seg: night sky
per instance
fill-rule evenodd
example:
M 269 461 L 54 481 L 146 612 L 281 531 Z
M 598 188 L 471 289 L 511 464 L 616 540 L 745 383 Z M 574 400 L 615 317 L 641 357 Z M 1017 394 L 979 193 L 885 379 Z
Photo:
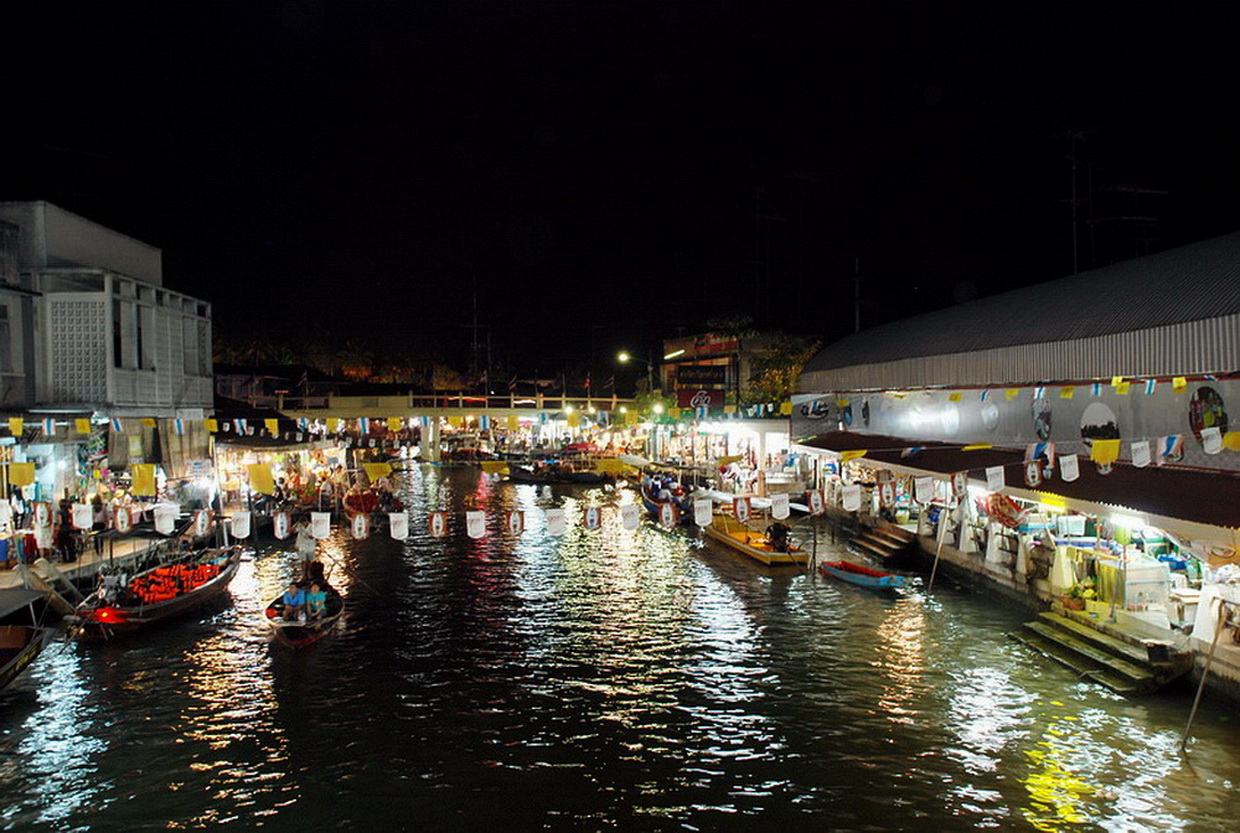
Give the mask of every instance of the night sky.
M 468 362 L 473 298 L 494 361 L 524 370 L 583 360 L 605 369 L 618 349 L 642 350 L 665 336 L 704 330 L 709 318 L 748 313 L 758 326 L 834 339 L 853 329 L 853 275 L 859 263 L 866 325 L 1072 273 L 1072 156 L 1076 145 L 1079 270 L 1239 229 L 1234 16 L 1223 3 L 783 2 L 549 0 L 346 0 L 64 3 L 14 0 L 0 29 L 5 81 L 0 199 L 46 199 L 164 249 L 165 284 L 214 303 L 217 330 L 229 336 L 260 332 L 277 339 L 365 340 L 384 350 L 421 350 Z

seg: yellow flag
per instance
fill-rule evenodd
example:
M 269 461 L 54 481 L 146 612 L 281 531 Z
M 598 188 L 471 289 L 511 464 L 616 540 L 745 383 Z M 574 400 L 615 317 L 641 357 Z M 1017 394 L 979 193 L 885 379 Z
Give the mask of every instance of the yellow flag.
M 1124 376 L 1113 376 L 1111 380 L 1111 386 L 1117 388 L 1124 384 Z
M 1222 442 L 1222 446 L 1227 449 L 1235 451 L 1240 451 L 1240 431 L 1230 431 L 1223 435 Z
M 134 496 L 143 497 L 152 497 L 156 495 L 155 465 L 146 463 L 135 463 L 132 467 L 132 480 L 131 491 Z
M 399 432 L 403 427 L 403 420 L 399 417 L 389 417 L 387 420 L 387 427 L 390 432 Z
M 669 418 L 674 421 L 679 420 L 681 415 L 681 409 L 677 407 L 678 408 L 669 408 L 668 410 Z
M 863 457 L 869 452 L 866 450 L 850 450 L 841 452 L 840 457 L 841 462 L 846 462 Z
M 517 432 L 520 428 L 520 421 L 518 416 L 514 414 L 515 415 L 509 415 L 506 420 L 507 430 L 511 432 Z
M 20 417 L 9 417 L 9 426 L 10 432 L 15 438 L 22 434 L 24 427 L 24 420 Z
M 1187 377 L 1179 376 L 1173 378 L 1172 388 L 1174 393 L 1184 393 L 1187 388 Z
M 204 428 L 210 433 L 217 433 L 219 427 L 218 420 L 212 418 L 204 419 Z
M 1121 440 L 1117 439 L 1109 439 L 1107 440 L 1093 440 L 1092 445 L 1090 459 L 1094 462 L 1101 465 L 1106 465 L 1112 463 L 1119 458 Z
M 273 437 L 279 435 L 279 424 L 278 419 L 272 418 L 266 418 L 264 422 L 267 432 Z
M 369 462 L 362 464 L 365 471 L 371 483 L 373 483 L 381 478 L 388 476 L 393 472 L 390 464 L 386 462 Z
M 485 460 L 480 462 L 483 472 L 491 474 L 509 474 L 508 462 L 500 460 Z
M 1019 389 L 1007 389 L 1005 393 L 1005 400 L 1010 401 L 1016 397 L 1019 393 Z
M 463 424 L 463 417 L 456 415 L 448 416 L 448 425 L 455 429 L 461 428 Z
M 1074 396 L 1075 386 L 1065 386 L 1060 389 L 1060 393 L 1059 395 L 1061 399 L 1072 399 Z
M 617 458 L 604 458 L 597 461 L 596 470 L 602 473 L 609 474 L 613 476 L 617 476 L 621 474 L 630 467 L 621 460 Z
M 840 409 L 844 408 L 848 406 L 851 401 L 845 398 L 841 398 L 836 400 L 836 404 Z
M 155 418 L 142 418 L 141 423 L 144 427 L 151 428 L 155 428 L 157 424 Z
M 725 415 L 733 415 L 736 411 L 736 405 L 725 405 L 724 410 Z
M 275 495 L 275 486 L 270 466 L 266 464 L 249 464 L 247 468 L 251 490 L 260 494 Z
M 20 463 L 8 463 L 10 485 L 19 487 L 26 486 L 33 484 L 35 480 L 35 464 L 32 462 L 24 462 Z
M 575 411 L 567 415 L 567 425 L 571 428 L 579 427 L 580 423 L 580 414 Z
M 784 416 L 790 416 L 793 412 L 793 403 L 790 401 L 783 401 L 780 406 L 780 414 Z
M 77 433 L 84 434 L 91 434 L 91 422 L 89 418 L 77 418 L 75 421 L 75 426 Z
M 1117 395 L 1125 396 L 1129 394 L 1130 382 L 1126 381 L 1122 381 L 1117 385 L 1115 387 L 1115 391 Z
M 963 397 L 962 393 L 958 392 L 954 392 L 949 395 L 949 401 L 954 402 L 960 402 Z

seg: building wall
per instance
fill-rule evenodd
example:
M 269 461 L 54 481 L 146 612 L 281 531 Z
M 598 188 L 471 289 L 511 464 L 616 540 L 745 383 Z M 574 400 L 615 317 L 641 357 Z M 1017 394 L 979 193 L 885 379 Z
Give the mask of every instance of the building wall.
M 0 202 L 0 218 L 16 225 L 20 228 L 19 259 L 25 268 L 40 268 L 60 266 L 94 266 L 127 275 L 140 281 L 154 285 L 162 285 L 162 254 L 160 249 L 93 222 L 47 202 Z

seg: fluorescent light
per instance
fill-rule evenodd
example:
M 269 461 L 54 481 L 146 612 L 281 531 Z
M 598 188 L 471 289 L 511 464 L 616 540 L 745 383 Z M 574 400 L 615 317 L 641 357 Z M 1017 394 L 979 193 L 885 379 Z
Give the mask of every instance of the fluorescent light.
M 686 351 L 682 348 L 669 353 L 664 356 L 664 360 L 670 360 L 684 354 Z

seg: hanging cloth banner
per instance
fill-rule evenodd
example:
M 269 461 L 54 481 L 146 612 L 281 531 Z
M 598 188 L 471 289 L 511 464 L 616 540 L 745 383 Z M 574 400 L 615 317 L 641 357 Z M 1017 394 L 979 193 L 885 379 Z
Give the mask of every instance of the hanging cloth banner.
M 922 505 L 928 505 L 933 499 L 933 478 L 929 477 L 917 477 L 914 481 L 914 495 L 916 502 Z
M 350 526 L 351 534 L 354 540 L 365 540 L 370 537 L 371 529 L 371 519 L 369 513 L 358 513 L 351 518 Z
M 694 510 L 694 521 L 697 526 L 704 527 L 710 525 L 713 520 L 713 502 L 708 498 L 704 499 L 696 499 L 693 504 Z
M 9 417 L 9 426 L 10 432 L 13 437 L 19 437 L 22 435 L 24 428 L 24 419 L 20 417 Z
M 251 490 L 260 494 L 269 495 L 275 495 L 275 485 L 270 466 L 266 464 L 249 464 L 247 468 L 250 486 Z
M 993 492 L 999 492 L 1006 486 L 1005 475 L 1005 471 L 1003 466 L 986 467 L 987 487 L 988 491 Z
M 272 518 L 273 524 L 273 533 L 276 538 L 280 540 L 284 540 L 288 538 L 290 534 L 290 518 L 288 513 L 282 511 L 274 514 Z
M 1138 441 L 1132 443 L 1131 450 L 1131 458 L 1133 466 L 1139 468 L 1149 467 L 1151 460 L 1151 449 L 1149 441 Z
M 960 499 L 964 498 L 967 494 L 969 477 L 967 471 L 954 472 L 951 479 L 952 491 L 953 497 Z
M 1092 441 L 1090 457 L 1091 461 L 1101 466 L 1109 465 L 1115 462 L 1119 457 L 1121 441 L 1117 439 L 1096 439 Z
M 818 517 L 824 515 L 826 510 L 824 497 L 822 490 L 810 490 L 808 494 L 809 509 L 812 516 Z
M 790 501 L 788 493 L 779 493 L 772 495 L 771 509 L 772 517 L 778 520 L 782 520 L 788 518 L 790 514 Z
M 588 530 L 598 530 L 601 526 L 601 512 L 599 507 L 595 506 L 587 507 L 583 510 L 583 525 Z
M 53 436 L 55 432 L 55 418 L 44 418 L 42 426 L 42 433 L 48 436 Z
M 638 528 L 640 521 L 640 507 L 636 504 L 627 504 L 620 507 L 621 524 L 623 529 L 628 531 L 632 531 Z
M 1171 435 L 1158 438 L 1157 445 L 1157 450 L 1154 461 L 1156 466 L 1161 466 L 1169 462 L 1179 462 L 1183 457 L 1184 435 Z
M 733 499 L 733 508 L 734 514 L 737 520 L 743 523 L 747 522 L 750 517 L 750 502 L 748 497 L 737 497 Z
M 1222 435 L 1219 426 L 1211 426 L 1201 429 L 1201 440 L 1204 453 L 1211 455 L 1216 455 L 1220 453 L 1222 449 Z
M 446 537 L 448 529 L 447 513 L 442 511 L 435 511 L 428 514 L 428 531 L 431 537 L 437 539 Z
M 387 427 L 390 432 L 399 432 L 403 427 L 403 420 L 399 417 L 389 417 L 387 420 Z
M 178 436 L 184 436 L 185 432 L 185 420 L 178 418 L 173 421 L 174 432 Z
M 155 465 L 148 463 L 137 463 L 132 465 L 132 479 L 131 490 L 133 495 L 141 497 L 152 497 L 156 495 L 156 488 Z
M 194 518 L 194 525 L 197 537 L 205 537 L 210 531 L 212 523 L 211 514 L 209 510 L 201 509 L 196 511 Z
M 36 526 L 34 529 L 34 534 L 36 545 L 39 549 L 51 549 L 53 545 L 53 532 L 50 526 Z
M 409 533 L 408 516 L 408 512 L 403 511 L 399 512 L 392 512 L 388 514 L 390 535 L 392 539 L 400 541 L 407 539 Z
M 669 528 L 676 526 L 679 520 L 679 513 L 676 505 L 669 502 L 662 502 L 659 507 L 659 523 L 663 526 Z
M 71 509 L 71 521 L 73 528 L 81 530 L 89 529 L 93 524 L 93 511 L 90 504 L 82 503 L 73 503 Z
M 506 522 L 506 526 L 510 535 L 518 537 L 523 534 L 525 527 L 525 513 L 521 510 L 512 510 L 507 513 Z
M 251 530 L 251 512 L 247 510 L 241 510 L 233 512 L 231 519 L 231 531 L 234 538 L 243 539 L 249 537 Z
M 896 500 L 895 482 L 887 481 L 879 484 L 880 505 L 885 508 L 890 508 L 894 507 Z
M 45 501 L 38 501 L 33 504 L 34 514 L 34 527 L 49 527 L 51 524 L 51 513 L 50 504 Z
M 384 462 L 369 462 L 362 464 L 365 471 L 370 482 L 374 483 L 383 478 L 392 474 L 392 468 L 390 463 Z
M 121 534 L 128 534 L 132 528 L 132 516 L 129 507 L 125 506 L 121 506 L 116 508 L 114 515 L 114 527 L 117 532 Z
M 546 510 L 545 514 L 547 530 L 548 534 L 558 537 L 564 535 L 566 530 L 566 519 L 564 509 L 555 508 Z
M 35 463 L 31 462 L 22 462 L 20 463 L 8 463 L 10 485 L 18 487 L 29 486 L 35 482 L 36 468 Z
M 1077 455 L 1066 455 L 1058 458 L 1059 462 L 1060 476 L 1066 482 L 1071 482 L 1076 481 L 1079 477 L 1079 463 Z
M 310 518 L 309 533 L 315 540 L 324 540 L 330 535 L 331 527 L 331 513 L 327 512 L 310 512 Z
M 175 529 L 176 521 L 180 513 L 180 506 L 176 504 L 160 503 L 154 507 L 154 524 L 156 531 L 163 535 L 171 535 Z
M 1036 460 L 1024 462 L 1024 479 L 1025 485 L 1031 488 L 1036 488 L 1042 485 L 1042 469 L 1040 461 Z
M 849 512 L 858 511 L 861 506 L 861 488 L 860 484 L 850 484 L 844 486 L 842 492 L 842 501 L 844 510 Z
M 486 515 L 485 511 L 479 510 L 468 510 L 466 513 L 466 532 L 469 537 L 473 539 L 482 539 L 486 534 Z
M 12 523 L 12 505 L 6 500 L 0 499 L 0 530 L 9 530 Z

